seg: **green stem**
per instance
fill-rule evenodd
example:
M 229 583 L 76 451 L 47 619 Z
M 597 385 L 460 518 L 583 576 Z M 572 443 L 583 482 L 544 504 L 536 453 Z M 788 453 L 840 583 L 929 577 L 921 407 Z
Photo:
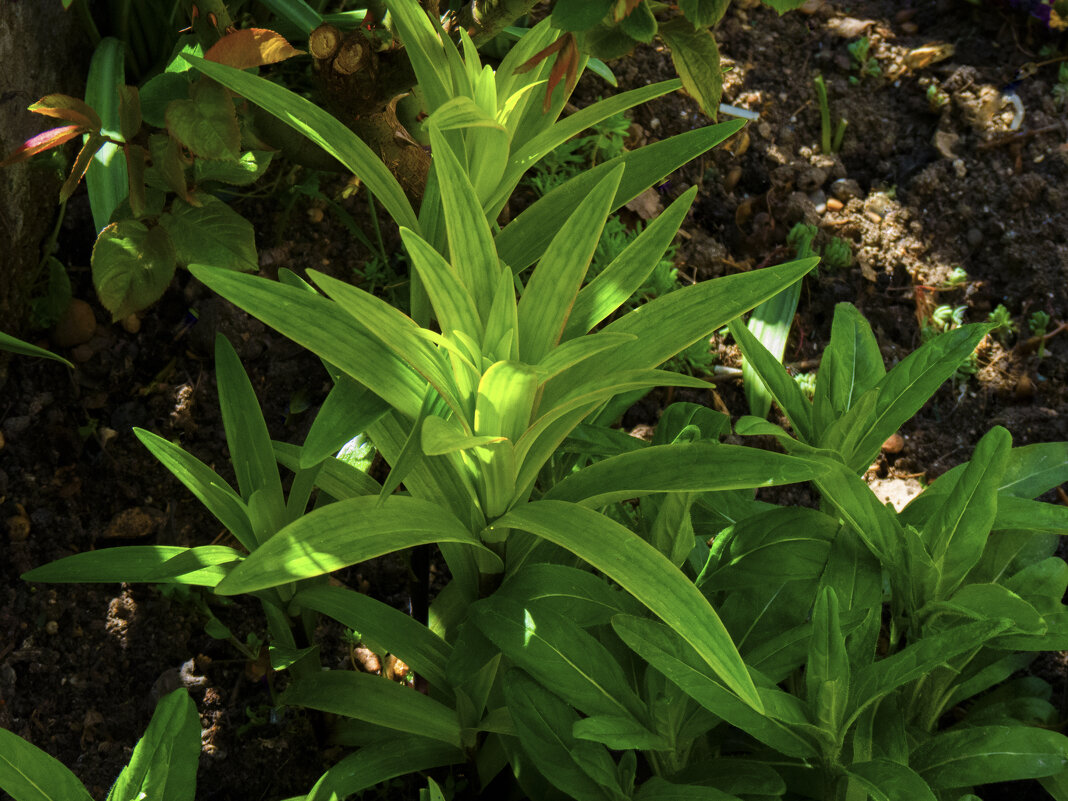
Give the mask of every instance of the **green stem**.
M 829 155 L 832 151 L 832 135 L 829 104 L 827 92 L 826 84 L 822 75 L 817 75 L 814 80 L 820 109 L 821 123 L 821 147 L 824 154 Z

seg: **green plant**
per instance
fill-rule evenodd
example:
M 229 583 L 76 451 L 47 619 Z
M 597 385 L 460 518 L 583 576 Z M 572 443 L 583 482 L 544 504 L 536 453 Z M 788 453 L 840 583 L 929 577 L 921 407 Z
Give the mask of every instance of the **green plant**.
M 145 733 L 135 746 L 129 762 L 123 769 L 108 793 L 107 801 L 138 801 L 149 798 L 165 801 L 194 801 L 197 767 L 201 744 L 201 725 L 195 706 L 184 689 L 178 689 L 160 699 Z M 38 801 L 43 798 L 66 801 L 91 801 L 91 796 L 73 773 L 51 756 L 7 730 L 0 728 L 0 787 L 15 801 Z
M 946 106 L 950 101 L 950 95 L 936 83 L 933 82 L 928 85 L 925 95 L 930 109 L 935 112 L 939 111 Z
M 1053 87 L 1052 91 L 1056 105 L 1062 108 L 1068 105 L 1068 61 L 1062 61 L 1058 69 L 1057 82 Z
M 588 562 L 691 641 L 743 705 L 761 708 L 760 696 L 713 611 L 678 567 L 690 549 L 693 533 L 670 524 L 683 509 L 673 502 L 648 504 L 644 537 L 591 510 L 595 496 L 654 480 L 674 490 L 734 489 L 802 480 L 812 475 L 808 461 L 731 446 L 667 441 L 639 457 L 597 462 L 619 473 L 572 498 L 556 497 L 559 445 L 585 420 L 618 417 L 621 395 L 663 384 L 707 388 L 703 381 L 654 369 L 742 312 L 797 280 L 815 264 L 808 260 L 678 289 L 589 333 L 641 287 L 666 251 L 697 191 L 690 190 L 636 237 L 595 279 L 583 281 L 608 215 L 684 161 L 739 129 L 730 122 L 627 153 L 567 181 L 494 235 L 491 224 L 526 168 L 574 133 L 668 87 L 651 87 L 611 99 L 557 124 L 538 116 L 534 133 L 518 124 L 532 81 L 507 69 L 552 32 L 545 26 L 526 35 L 498 72 L 479 69 L 473 48 L 465 44 L 466 63 L 414 5 L 392 7 L 432 109 L 428 121 L 434 168 L 418 217 L 394 178 L 357 138 L 301 99 L 258 78 L 205 61 L 194 61 L 204 72 L 308 132 L 352 167 L 397 221 L 426 305 L 423 325 L 368 293 L 323 275 L 310 276 L 329 298 L 284 271 L 279 284 L 207 266 L 191 268 L 207 284 L 322 357 L 335 383 L 303 446 L 269 445 L 250 391 L 225 340 L 218 343 L 219 387 L 239 493 L 175 446 L 143 431 L 138 435 L 229 528 L 242 547 L 156 548 L 81 554 L 30 572 L 29 580 L 144 580 L 202 584 L 221 594 L 253 593 L 262 601 L 278 663 L 293 675 L 282 702 L 343 714 L 371 725 L 374 741 L 330 770 L 313 792 L 345 794 L 411 770 L 475 759 L 485 782 L 510 762 L 519 782 L 536 798 L 545 780 L 529 763 L 559 745 L 536 720 L 541 697 L 553 694 L 558 676 L 577 693 L 578 708 L 607 716 L 588 731 L 584 758 L 605 766 L 620 721 L 651 743 L 655 695 L 639 701 L 586 631 L 548 605 L 538 609 L 537 659 L 524 658 L 524 597 L 531 587 L 549 588 L 580 581 L 590 594 L 636 612 L 640 609 L 601 578 L 575 568 Z M 453 578 L 429 610 L 429 628 L 357 593 L 326 585 L 326 573 L 372 556 L 436 542 Z M 427 697 L 366 674 L 320 671 L 307 634 L 315 613 L 328 614 L 399 655 L 432 687 Z M 331 454 L 364 431 L 391 468 L 382 486 Z M 613 701 L 559 658 L 576 643 L 621 696 Z M 576 782 L 612 788 L 616 779 L 586 777 L 569 755 L 566 764 L 544 766 L 548 780 L 570 790 Z M 292 490 L 283 496 L 275 459 L 296 472 Z M 450 98 L 441 76 L 462 90 Z M 320 489 L 314 509 L 307 511 L 314 486 Z
M 852 248 L 847 240 L 837 237 L 832 237 L 823 250 L 821 263 L 831 270 L 844 270 L 851 266 L 853 261 Z
M 848 124 L 846 118 L 839 118 L 837 125 L 832 128 L 830 108 L 827 92 L 826 82 L 821 74 L 817 74 L 814 80 L 820 110 L 821 128 L 821 144 L 822 152 L 829 155 L 836 153 L 840 150 L 845 131 Z
M 855 68 L 860 76 L 850 76 L 850 83 L 857 84 L 863 77 L 879 77 L 883 74 L 879 63 L 870 53 L 871 41 L 868 36 L 864 36 L 848 44 L 847 48 Z
M 1032 313 L 1028 319 L 1028 324 L 1031 336 L 1039 338 L 1038 357 L 1041 360 L 1046 354 L 1044 338 L 1052 321 L 1050 315 L 1042 310 L 1039 310 Z
M 991 333 L 1003 339 L 1016 332 L 1018 328 L 1007 308 L 1003 304 L 999 304 L 989 315 L 988 320 L 992 324 Z
M 956 266 L 950 272 L 943 285 L 946 288 L 958 288 L 967 284 L 970 279 L 964 267 Z

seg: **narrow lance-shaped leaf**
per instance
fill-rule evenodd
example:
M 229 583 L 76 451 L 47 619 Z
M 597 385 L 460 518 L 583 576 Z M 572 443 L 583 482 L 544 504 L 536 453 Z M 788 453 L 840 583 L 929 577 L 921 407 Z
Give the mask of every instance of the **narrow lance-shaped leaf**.
M 91 801 L 92 797 L 74 774 L 55 758 L 8 730 L 0 728 L 0 787 L 16 801 Z
M 449 245 L 450 260 L 475 303 L 482 320 L 487 318 L 497 285 L 500 266 L 488 221 L 469 178 L 444 136 L 435 126 L 430 125 L 430 134 L 434 157 L 434 169 L 437 175 Z
M 571 551 L 604 573 L 633 595 L 694 647 L 708 664 L 741 699 L 758 711 L 763 711 L 763 704 L 735 646 L 715 611 L 691 581 L 654 548 L 624 527 L 592 511 L 574 504 L 547 500 L 527 504 L 512 510 L 491 526 L 526 530 Z
M 746 365 L 762 383 L 762 387 L 779 403 L 798 436 L 804 442 L 813 443 L 813 432 L 811 418 L 811 406 L 792 377 L 787 372 L 773 353 L 769 352 L 753 333 L 736 319 L 729 324 L 731 332 L 746 356 Z M 751 396 L 747 384 L 747 395 L 750 399 L 751 410 L 758 417 L 766 417 L 767 411 L 759 406 L 754 409 L 754 402 L 759 403 L 760 392 Z
M 601 234 L 612 201 L 623 175 L 623 167 L 619 166 L 597 184 L 555 235 L 529 279 L 518 306 L 520 356 L 529 363 L 540 362 L 559 341 Z
M 321 507 L 286 526 L 258 549 L 225 579 L 215 590 L 220 594 L 246 593 L 327 573 L 340 568 L 412 546 L 434 542 L 453 542 L 466 544 L 491 554 L 459 521 L 440 506 L 412 497 L 392 496 L 380 505 L 378 497 L 358 497 Z

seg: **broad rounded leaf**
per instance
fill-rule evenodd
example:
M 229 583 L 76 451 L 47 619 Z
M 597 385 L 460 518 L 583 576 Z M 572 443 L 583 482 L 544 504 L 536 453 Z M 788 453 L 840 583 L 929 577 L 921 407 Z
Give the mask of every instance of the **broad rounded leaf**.
M 227 91 L 218 85 L 202 82 L 194 86 L 191 99 L 173 101 L 167 106 L 165 114 L 167 126 L 171 134 L 196 155 L 203 158 L 236 160 L 239 156 L 240 130 L 234 106 Z
M 552 11 L 552 27 L 567 31 L 585 31 L 597 25 L 609 12 L 613 4 L 613 0 L 558 0 Z
M 258 271 L 258 259 L 255 246 L 255 234 L 251 223 L 218 198 L 202 193 L 196 193 L 195 197 L 201 204 L 198 208 L 176 198 L 169 212 L 160 217 L 160 224 L 168 232 L 173 243 L 177 261 L 184 266 L 194 263 L 211 265 L 246 272 Z
M 711 31 L 706 29 L 694 30 L 692 25 L 684 19 L 677 18 L 660 26 L 659 33 L 671 49 L 671 57 L 686 92 L 697 101 L 705 115 L 715 120 L 722 92 L 722 75 L 718 48 Z
M 167 231 L 161 227 L 149 228 L 137 221 L 121 221 L 107 226 L 100 234 L 93 249 L 91 261 L 94 285 L 101 302 L 111 312 L 114 322 L 152 304 L 162 296 L 173 276 L 176 264 L 175 250 Z

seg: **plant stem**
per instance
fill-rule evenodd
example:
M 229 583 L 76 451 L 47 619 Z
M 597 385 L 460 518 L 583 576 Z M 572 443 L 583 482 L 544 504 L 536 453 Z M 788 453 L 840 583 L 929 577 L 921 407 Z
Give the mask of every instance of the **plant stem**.
M 518 18 L 527 14 L 536 4 L 538 0 L 472 0 L 472 2 L 459 11 L 456 18 L 457 23 L 470 31 L 475 45 L 484 43 L 495 37 Z
M 814 80 L 820 109 L 821 123 L 821 146 L 824 154 L 829 155 L 832 151 L 832 136 L 829 105 L 826 84 L 822 75 L 818 74 Z

